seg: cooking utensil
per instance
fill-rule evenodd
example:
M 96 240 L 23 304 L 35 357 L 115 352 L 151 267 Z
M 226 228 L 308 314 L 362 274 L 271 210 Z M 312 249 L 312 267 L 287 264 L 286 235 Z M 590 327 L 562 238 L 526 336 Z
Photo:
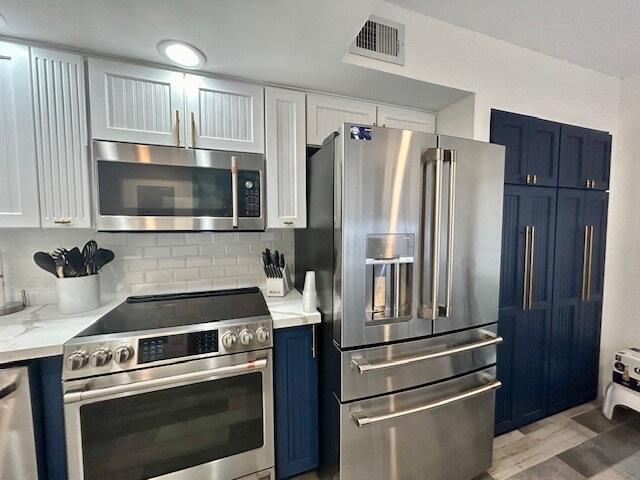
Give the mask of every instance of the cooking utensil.
M 96 273 L 95 271 L 94 258 L 95 254 L 98 249 L 97 242 L 94 240 L 90 240 L 84 245 L 82 252 L 84 259 L 86 267 L 86 273 L 90 275 Z
M 98 248 L 93 258 L 94 266 L 96 274 L 102 267 L 110 262 L 115 258 L 115 254 L 111 250 L 100 248 Z
M 54 258 L 48 253 L 39 251 L 34 254 L 34 262 L 41 268 L 46 271 L 51 273 L 58 278 L 58 274 L 56 268 L 56 262 Z
M 86 270 L 86 266 L 85 259 L 78 247 L 74 247 L 73 249 L 69 250 L 66 256 L 67 262 L 73 272 L 73 276 L 82 276 L 87 274 Z
M 67 250 L 63 248 L 58 248 L 52 252 L 51 256 L 54 258 L 56 266 L 56 273 L 59 278 L 63 278 L 67 276 L 71 276 L 66 257 L 67 253 Z

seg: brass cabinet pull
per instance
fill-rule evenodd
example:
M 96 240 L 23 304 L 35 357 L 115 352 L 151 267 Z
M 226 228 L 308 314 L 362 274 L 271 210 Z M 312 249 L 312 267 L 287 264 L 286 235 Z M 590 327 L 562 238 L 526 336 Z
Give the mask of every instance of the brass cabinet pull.
M 534 185 L 537 184 L 537 176 L 535 173 L 532 177 L 532 182 Z
M 71 219 L 67 218 L 58 218 L 60 219 L 55 219 L 54 222 L 56 224 L 69 224 L 71 223 Z
M 591 181 L 591 188 L 595 188 L 596 186 L 596 181 L 597 180 L 593 179 Z
M 535 235 L 536 231 L 535 226 L 531 226 L 530 244 L 529 271 L 529 281 L 528 304 L 528 308 L 530 311 L 533 307 L 534 283 L 534 274 L 535 252 Z
M 196 128 L 195 113 L 191 111 L 191 123 L 192 143 L 192 147 L 195 148 L 196 144 Z
M 586 299 L 591 300 L 592 275 L 593 249 L 594 226 L 592 225 L 588 227 L 589 229 L 589 252 L 588 267 L 587 284 L 587 288 Z
M 523 287 L 523 300 L 522 309 L 527 311 L 528 305 L 528 298 L 529 288 L 528 283 L 530 278 L 529 275 L 530 244 L 530 226 L 527 225 L 525 228 L 525 242 L 524 265 L 524 276 Z
M 527 184 L 531 184 L 531 176 L 532 175 L 528 174 L 526 176 L 526 182 Z
M 582 283 L 581 300 L 583 301 L 587 300 L 587 280 L 588 272 L 587 268 L 588 264 L 589 246 L 589 226 L 585 224 L 584 235 L 583 258 L 583 268 L 582 270 L 583 274 Z
M 586 188 L 590 188 L 590 181 L 588 178 L 586 181 Z
M 180 115 L 179 110 L 176 110 L 175 113 L 176 128 L 177 146 L 180 146 L 181 142 L 180 133 Z

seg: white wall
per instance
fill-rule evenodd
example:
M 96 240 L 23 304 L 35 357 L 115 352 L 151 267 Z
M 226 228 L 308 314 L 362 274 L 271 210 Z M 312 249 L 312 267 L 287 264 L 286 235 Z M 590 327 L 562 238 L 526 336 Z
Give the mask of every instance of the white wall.
M 70 249 L 75 246 L 81 248 L 90 239 L 95 239 L 101 247 L 112 249 L 117 258 L 100 272 L 103 300 L 117 294 L 134 294 L 167 293 L 179 291 L 217 289 L 261 285 L 265 283 L 260 252 L 267 248 L 284 252 L 286 261 L 293 267 L 293 230 L 271 230 L 261 233 L 254 232 L 222 233 L 98 233 L 92 230 L 56 230 L 20 229 L 0 231 L 0 249 L 5 252 L 5 269 L 6 283 L 11 297 L 16 301 L 20 289 L 26 289 L 30 304 L 55 303 L 55 277 L 36 266 L 32 255 L 37 251 L 50 251 L 59 247 Z
M 451 104 L 437 112 L 436 129 L 437 133 L 441 134 L 473 139 L 474 133 L 475 95 L 471 94 Z
M 610 353 L 630 343 L 640 344 L 640 323 L 634 317 L 640 310 L 639 280 L 640 254 L 633 240 L 640 239 L 640 226 L 633 189 L 640 184 L 640 147 L 635 144 L 640 136 L 640 81 L 626 82 L 621 103 L 620 99 L 622 82 L 618 79 L 478 33 L 409 11 L 398 6 L 377 0 L 371 13 L 406 24 L 406 66 L 398 66 L 348 54 L 342 59 L 346 62 L 468 91 L 474 92 L 474 139 L 488 141 L 490 129 L 490 109 L 495 108 L 611 132 L 613 136 L 611 184 L 604 304 L 600 388 L 610 380 Z M 625 330 L 634 327 L 635 334 Z
M 615 161 L 612 166 L 612 175 L 615 181 L 610 193 L 605 280 L 605 302 L 604 306 L 601 348 L 601 386 L 610 380 L 614 351 L 631 346 L 640 347 L 640 216 L 638 209 L 638 193 L 640 189 L 640 75 L 623 81 L 620 102 L 620 112 Z

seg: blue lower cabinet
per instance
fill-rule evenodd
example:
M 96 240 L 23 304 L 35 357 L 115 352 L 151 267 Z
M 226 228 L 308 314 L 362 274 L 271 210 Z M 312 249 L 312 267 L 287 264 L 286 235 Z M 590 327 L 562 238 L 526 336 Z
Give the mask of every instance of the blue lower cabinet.
M 317 362 L 315 355 L 314 334 L 312 325 L 274 330 L 274 385 L 275 419 L 276 473 L 277 479 L 285 479 L 317 468 L 319 459 L 318 432 L 318 395 Z

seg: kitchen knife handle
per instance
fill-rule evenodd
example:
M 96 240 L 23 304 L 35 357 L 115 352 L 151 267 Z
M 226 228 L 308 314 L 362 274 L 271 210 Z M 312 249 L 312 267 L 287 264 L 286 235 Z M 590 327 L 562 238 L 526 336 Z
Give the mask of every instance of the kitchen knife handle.
M 238 174 L 237 157 L 232 155 L 231 160 L 231 165 L 232 187 L 232 225 L 233 229 L 238 228 Z

